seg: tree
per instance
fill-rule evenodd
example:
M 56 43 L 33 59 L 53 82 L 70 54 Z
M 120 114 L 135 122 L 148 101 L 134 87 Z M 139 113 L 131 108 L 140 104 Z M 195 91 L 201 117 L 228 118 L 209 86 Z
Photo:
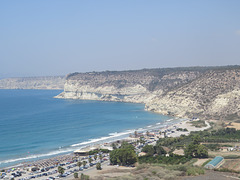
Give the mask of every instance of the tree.
M 93 159 L 91 158 L 89 158 L 88 161 L 90 163 L 92 163 Z
M 120 148 L 121 149 L 116 149 L 111 152 L 110 153 L 110 162 L 115 165 L 117 164 L 120 165 L 129 165 L 133 164 L 137 161 L 137 157 L 135 151 L 129 148 L 128 149 Z
M 139 137 L 138 136 L 138 134 L 136 130 L 134 133 L 135 138 Z
M 112 143 L 111 145 L 113 149 L 117 149 L 117 147 L 115 143 Z
M 77 179 L 78 177 L 78 173 L 76 171 L 74 174 L 74 178 Z
M 102 170 L 101 165 L 101 163 L 97 163 L 96 166 L 97 171 L 98 170 Z
M 81 173 L 80 180 L 89 180 L 90 179 L 88 175 L 83 175 L 85 174 Z
M 144 136 L 143 138 L 141 135 L 140 140 L 140 142 L 141 144 L 145 144 Z
M 167 153 L 159 143 L 158 144 L 157 143 L 155 147 L 154 145 L 155 153 L 159 155 L 163 155 L 167 154 Z
M 193 144 L 200 144 L 201 140 L 202 140 L 200 136 L 199 135 L 195 135 L 193 138 Z
M 148 156 L 152 156 L 153 155 L 155 151 L 153 145 L 146 145 L 142 148 L 142 152 L 148 153 L 147 154 Z
M 204 158 L 208 157 L 208 151 L 206 146 L 199 144 L 190 143 L 185 149 L 184 152 L 185 156 L 189 157 L 187 156 L 189 156 L 197 158 Z
M 77 165 L 79 168 L 82 164 L 82 162 L 80 160 L 78 163 L 77 161 Z
M 164 131 L 163 133 L 164 135 L 164 139 L 166 136 L 166 131 Z
M 103 159 L 103 158 L 101 154 L 99 156 L 100 161 L 101 160 Z
M 87 162 L 85 161 L 83 161 L 83 166 L 86 166 Z
M 199 146 L 198 144 L 197 153 L 196 151 L 196 156 L 199 158 L 207 158 L 208 156 L 208 151 L 207 147 L 201 144 Z
M 77 160 L 77 156 L 75 156 L 73 157 L 72 158 L 73 161 Z
M 185 148 L 184 152 L 185 156 L 190 157 L 188 156 L 194 157 L 195 152 L 197 147 L 195 146 L 198 146 L 192 143 L 191 143 Z
M 95 162 L 97 158 L 97 157 L 96 153 L 94 156 Z
M 147 130 L 146 135 L 149 136 L 149 131 L 148 132 Z
M 58 172 L 62 175 L 63 174 L 65 169 L 63 167 L 59 166 L 58 167 Z
M 119 148 L 124 149 L 129 149 L 133 150 L 136 148 L 134 146 L 125 141 L 124 140 L 121 144 L 121 147 Z

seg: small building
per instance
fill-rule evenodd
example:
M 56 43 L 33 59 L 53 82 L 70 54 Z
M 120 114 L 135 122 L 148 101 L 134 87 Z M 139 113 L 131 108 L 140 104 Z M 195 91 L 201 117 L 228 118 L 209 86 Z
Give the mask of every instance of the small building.
M 86 151 L 79 149 L 81 150 L 78 150 L 74 151 L 74 154 L 78 156 L 87 156 L 88 155 L 88 151 Z
M 74 151 L 74 154 L 77 156 L 85 156 L 89 155 L 89 151 L 91 151 L 99 149 L 97 146 L 91 146 L 93 147 L 88 147 L 84 148 Z
M 145 156 L 148 154 L 146 152 L 141 152 L 137 155 L 140 156 L 138 157 Z
M 223 164 L 224 160 L 224 158 L 220 156 L 216 156 L 216 157 L 204 166 L 205 168 L 210 169 L 215 169 L 219 167 Z
M 228 147 L 220 147 L 220 150 L 224 152 L 227 152 L 228 151 Z
M 102 149 L 106 149 L 110 151 L 113 151 L 113 147 L 105 145 L 99 147 Z

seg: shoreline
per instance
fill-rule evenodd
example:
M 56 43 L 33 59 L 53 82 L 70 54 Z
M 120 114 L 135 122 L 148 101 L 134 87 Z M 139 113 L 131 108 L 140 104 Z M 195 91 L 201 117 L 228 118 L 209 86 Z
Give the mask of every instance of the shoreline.
M 165 116 L 166 118 L 162 118 L 156 119 L 158 120 L 154 122 L 150 122 L 150 125 L 145 125 L 149 123 L 147 121 L 141 125 L 143 126 L 137 127 L 131 126 L 129 127 L 134 129 L 128 129 L 128 126 L 124 127 L 125 129 L 121 130 L 111 131 L 107 134 L 102 136 L 85 139 L 81 142 L 77 141 L 65 145 L 61 145 L 51 149 L 49 149 L 49 151 L 34 153 L 27 153 L 23 155 L 16 156 L 11 156 L 5 159 L 3 158 L 0 162 L 0 169 L 17 166 L 21 165 L 21 163 L 27 163 L 44 159 L 55 157 L 57 156 L 71 153 L 76 150 L 94 144 L 102 143 L 107 142 L 113 142 L 117 140 L 123 139 L 129 136 L 129 134 L 134 133 L 134 131 L 145 131 L 150 130 L 156 126 L 157 123 L 158 128 L 164 126 L 167 122 L 166 123 L 167 118 L 169 119 L 173 118 L 177 120 L 179 119 L 169 116 Z M 143 105 L 142 110 L 142 111 L 149 112 L 155 114 L 160 115 L 159 113 L 155 113 L 150 111 L 147 111 Z M 144 105 L 143 103 L 125 102 L 118 102 L 121 103 L 140 104 Z M 138 118 L 137 116 L 136 114 L 136 118 Z M 113 102 L 115 101 L 110 101 Z
M 57 169 L 59 165 L 64 167 L 67 172 L 71 172 L 65 179 L 73 179 L 73 173 L 76 172 L 87 174 L 92 177 L 96 177 L 101 176 L 101 172 L 94 167 L 90 167 L 79 171 L 77 166 L 77 162 L 86 160 L 87 161 L 89 157 L 93 157 L 94 156 L 86 155 L 82 156 L 78 156 L 72 152 L 70 153 L 40 160 L 23 163 L 19 166 L 15 166 L 4 168 L 8 176 L 10 177 L 12 172 L 23 172 L 23 179 L 28 179 L 28 177 L 34 176 L 34 178 L 39 178 L 38 173 L 45 172 L 45 169 L 47 169 L 45 174 L 48 178 L 54 175 L 57 179 L 58 173 Z M 151 131 L 150 128 L 146 131 L 137 132 L 137 137 L 130 137 L 120 139 L 116 141 L 105 143 L 96 143 L 86 147 L 91 150 L 91 147 L 101 147 L 106 145 L 110 146 L 111 143 L 115 142 L 119 143 L 122 141 L 127 141 L 130 143 L 136 142 L 143 136 L 148 143 L 154 145 L 159 138 L 172 137 L 178 137 L 182 135 L 189 135 L 193 131 L 202 131 L 211 127 L 207 120 L 202 120 L 206 123 L 204 127 L 196 127 L 190 122 L 194 121 L 198 121 L 200 119 L 170 119 L 165 122 L 170 122 L 165 124 L 160 128 L 152 127 Z M 110 158 L 108 153 L 102 153 L 105 160 L 101 162 L 105 170 L 116 168 L 122 168 L 119 166 L 108 166 Z M 187 128 L 189 131 L 177 131 L 178 128 Z M 39 168 L 39 171 L 33 171 L 32 168 Z M 99 158 L 94 161 L 99 163 Z M 177 122 L 173 120 L 180 120 Z M 161 132 L 167 132 L 166 134 Z M 15 169 L 11 168 L 15 167 Z M 134 136 L 134 134 L 131 135 Z
M 35 157 L 31 158 L 30 156 L 28 161 L 26 156 L 26 161 L 19 160 L 18 163 L 14 163 L 14 159 L 6 160 L 7 161 L 13 161 L 4 163 L 7 164 L 11 163 L 13 165 L 8 165 L 0 167 L 0 169 L 7 169 L 16 167 L 29 166 L 39 161 L 47 160 L 49 159 L 53 159 L 57 157 L 60 159 L 65 156 L 73 155 L 73 151 L 77 150 L 104 144 L 104 143 L 108 143 L 109 144 L 118 141 L 124 140 L 126 139 L 132 134 L 136 131 L 140 133 L 143 133 L 149 131 L 153 131 L 157 129 L 163 129 L 183 121 L 187 121 L 190 119 L 185 119 L 175 118 L 173 117 L 163 122 L 161 122 L 143 127 L 138 128 L 136 129 L 126 130 L 122 132 L 117 132 L 109 133 L 109 136 L 100 137 L 95 139 L 90 139 L 86 141 L 79 143 L 77 143 L 70 145 L 70 149 L 71 147 L 74 149 L 70 150 L 65 150 L 68 152 L 58 153 L 60 154 L 46 155 L 47 156 L 41 155 L 32 155 L 37 157 Z M 3 162 L 1 165 L 4 164 Z

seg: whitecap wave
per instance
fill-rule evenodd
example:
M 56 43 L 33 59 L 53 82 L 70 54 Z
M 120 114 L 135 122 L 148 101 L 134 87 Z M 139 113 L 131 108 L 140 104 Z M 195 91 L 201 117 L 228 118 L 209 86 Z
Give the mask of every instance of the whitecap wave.
M 95 144 L 94 143 L 105 141 L 108 140 L 116 140 L 117 137 L 126 136 L 124 135 L 129 135 L 129 134 L 134 132 L 136 130 L 128 130 L 123 132 L 117 133 L 119 132 L 109 133 L 109 136 L 99 138 L 95 139 L 91 139 L 88 141 L 83 142 L 71 145 L 73 147 L 74 147 L 85 145 Z
M 0 164 L 9 163 L 17 162 L 22 161 L 24 161 L 32 159 L 40 158 L 50 156 L 56 155 L 64 153 L 67 153 L 72 151 L 72 149 L 65 149 L 67 150 L 62 150 L 54 151 L 44 154 L 40 154 L 32 155 L 25 157 L 13 159 L 4 160 L 0 162 Z
M 17 158 L 15 159 L 11 159 L 0 161 L 0 164 L 14 163 L 19 162 L 26 161 L 30 161 L 30 160 L 42 158 L 56 155 L 69 153 L 74 151 L 80 148 L 83 148 L 87 146 L 99 143 L 106 142 L 111 142 L 125 138 L 128 135 L 135 132 L 135 131 L 142 132 L 149 130 L 154 129 L 165 127 L 167 126 L 168 122 L 174 120 L 172 119 L 168 119 L 167 122 L 163 123 L 157 123 L 154 125 L 150 125 L 143 128 L 133 129 L 127 130 L 123 132 L 117 132 L 109 133 L 109 136 L 106 136 L 94 139 L 90 139 L 87 141 L 82 142 L 70 145 L 71 146 L 66 147 L 60 146 L 57 150 L 49 152 L 49 153 L 42 154 L 30 155 L 26 157 Z

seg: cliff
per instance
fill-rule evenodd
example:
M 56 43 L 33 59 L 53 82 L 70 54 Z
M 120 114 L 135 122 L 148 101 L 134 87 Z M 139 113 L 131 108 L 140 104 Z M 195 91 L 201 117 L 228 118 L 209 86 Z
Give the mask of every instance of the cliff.
M 152 111 L 158 112 L 164 114 L 193 117 L 191 116 L 200 116 L 206 118 L 217 118 L 232 119 L 240 117 L 240 68 L 234 69 L 227 69 L 211 70 L 205 73 L 200 77 L 191 82 L 176 89 L 170 91 L 163 95 L 158 96 L 150 102 L 146 102 L 146 109 Z
M 84 99 L 93 100 L 112 101 L 144 103 L 147 110 L 167 115 L 170 115 L 182 117 L 203 117 L 208 119 L 213 118 L 224 118 L 231 119 L 240 117 L 240 66 L 228 66 L 224 67 L 199 67 L 177 68 L 149 69 L 130 71 L 112 71 L 68 74 L 64 87 L 64 92 L 57 96 L 57 98 Z
M 109 71 L 101 72 L 79 73 L 74 73 L 67 76 L 66 81 L 64 88 L 64 92 L 56 97 L 60 98 L 83 99 L 87 99 L 113 101 L 111 100 L 117 101 L 132 102 L 141 103 L 145 103 L 150 99 L 156 95 L 161 94 L 177 87 L 183 84 L 187 83 L 200 76 L 205 70 L 203 67 L 200 71 L 195 71 L 190 68 L 187 69 L 183 68 L 177 68 L 177 74 L 175 69 L 148 69 L 132 71 Z
M 0 79 L 0 89 L 64 89 L 65 77 L 61 76 L 50 76 L 48 77 L 32 77 L 16 78 L 12 78 Z

